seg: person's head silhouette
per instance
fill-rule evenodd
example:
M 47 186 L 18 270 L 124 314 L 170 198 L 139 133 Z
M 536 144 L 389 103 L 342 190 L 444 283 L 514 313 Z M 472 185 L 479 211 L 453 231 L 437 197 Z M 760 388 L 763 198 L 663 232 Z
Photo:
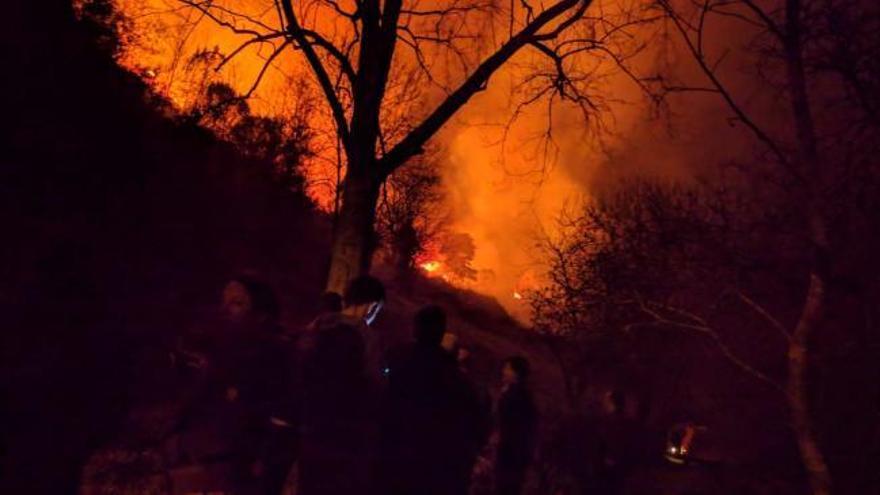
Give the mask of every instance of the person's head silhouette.
M 417 343 L 421 345 L 432 347 L 439 347 L 443 339 L 446 329 L 446 316 L 445 312 L 440 306 L 434 305 L 429 305 L 420 309 L 416 314 L 414 320 L 414 336 Z
M 368 275 L 363 275 L 352 280 L 347 288 L 343 297 L 343 311 L 347 316 L 363 320 L 368 325 L 372 324 L 384 305 L 385 291 L 383 284 L 377 279 Z

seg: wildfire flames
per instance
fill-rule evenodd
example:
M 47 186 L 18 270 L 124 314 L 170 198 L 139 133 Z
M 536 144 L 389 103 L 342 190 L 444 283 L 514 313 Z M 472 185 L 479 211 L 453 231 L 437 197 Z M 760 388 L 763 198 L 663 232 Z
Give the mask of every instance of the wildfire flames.
M 423 273 L 429 277 L 442 279 L 446 282 L 459 286 L 463 286 L 468 285 L 463 281 L 459 280 L 455 277 L 451 277 L 445 268 L 442 262 L 438 260 L 427 261 L 418 263 L 418 267 L 423 271 Z
M 440 269 L 441 265 L 440 261 L 428 261 L 419 265 L 423 270 L 429 274 L 435 273 Z
M 479 274 L 474 281 L 463 281 L 449 275 L 439 258 L 416 261 L 424 273 L 494 296 L 518 316 L 525 318 L 522 292 L 538 284 L 535 274 L 523 267 L 534 265 L 534 253 L 523 247 L 534 245 L 535 233 L 553 230 L 554 219 L 569 198 L 582 198 L 591 175 L 580 164 L 595 163 L 596 150 L 586 145 L 581 110 L 561 106 L 552 111 L 542 106 L 515 108 L 510 97 L 520 91 L 518 84 L 536 55 L 527 51 L 496 73 L 487 89 L 476 96 L 436 138 L 443 185 L 452 229 L 470 234 L 476 247 L 472 265 Z M 323 208 L 333 207 L 341 165 L 330 112 L 314 88 L 301 92 L 302 81 L 312 81 L 301 54 L 291 49 L 279 52 L 270 69 L 262 72 L 273 46 L 258 42 L 239 51 L 243 36 L 206 18 L 188 2 L 172 0 L 115 0 L 117 8 L 128 18 L 118 63 L 144 79 L 152 88 L 182 110 L 192 108 L 207 85 L 216 82 L 227 84 L 238 94 L 251 94 L 248 103 L 254 115 L 287 116 L 309 106 L 309 127 L 314 130 L 318 151 L 305 166 L 307 193 Z M 401 93 L 391 84 L 386 101 L 386 119 L 406 119 L 409 114 L 420 114 L 442 96 L 440 90 L 427 90 L 417 98 Z M 238 9 L 249 14 L 233 20 L 237 23 L 277 23 L 272 3 L 261 0 L 233 0 L 207 3 Z M 472 25 L 461 28 L 474 33 L 474 43 L 496 43 L 488 32 L 506 32 L 507 26 Z M 329 31 L 349 28 L 346 23 L 333 24 L 334 13 L 315 10 L 309 19 Z M 535 136 L 545 133 L 549 124 L 554 128 L 553 151 L 533 145 Z M 449 78 L 460 77 L 455 61 L 423 60 L 417 63 L 446 63 Z M 567 157 L 559 166 L 546 167 L 547 153 Z M 617 95 L 622 100 L 638 91 L 622 83 Z M 354 2 L 327 3 L 352 10 Z M 605 75 L 603 85 L 625 81 Z M 499 126 L 514 114 L 518 115 L 514 125 Z M 600 75 L 603 66 L 598 62 L 590 71 Z M 420 8 L 430 8 L 434 1 L 420 2 Z M 617 122 L 625 116 L 616 114 Z M 416 62 L 404 59 L 401 64 Z

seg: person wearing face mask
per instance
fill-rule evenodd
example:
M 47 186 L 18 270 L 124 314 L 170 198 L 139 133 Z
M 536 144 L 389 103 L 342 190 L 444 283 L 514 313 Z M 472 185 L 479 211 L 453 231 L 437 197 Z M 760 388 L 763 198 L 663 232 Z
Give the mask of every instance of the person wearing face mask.
M 264 446 L 269 433 L 270 418 L 275 414 L 287 389 L 284 357 L 277 344 L 280 333 L 278 300 L 270 286 L 250 276 L 243 275 L 231 279 L 224 288 L 219 309 L 213 318 L 204 322 L 182 341 L 177 353 L 180 364 L 191 370 L 192 384 L 186 395 L 175 437 L 178 445 L 175 473 L 182 474 L 175 481 L 175 489 L 188 486 L 196 491 L 229 490 L 238 493 L 256 490 L 263 484 L 266 463 Z
M 298 493 L 306 495 L 359 493 L 367 483 L 367 464 L 362 457 L 369 447 L 366 433 L 369 416 L 370 382 L 381 376 L 380 359 L 372 354 L 381 352 L 382 340 L 379 332 L 369 328 L 382 308 L 385 294 L 381 282 L 369 275 L 353 279 L 343 296 L 342 312 L 329 312 L 318 317 L 308 328 L 308 345 L 302 348 L 302 371 L 303 405 L 300 437 L 302 442 L 301 455 L 298 467 Z

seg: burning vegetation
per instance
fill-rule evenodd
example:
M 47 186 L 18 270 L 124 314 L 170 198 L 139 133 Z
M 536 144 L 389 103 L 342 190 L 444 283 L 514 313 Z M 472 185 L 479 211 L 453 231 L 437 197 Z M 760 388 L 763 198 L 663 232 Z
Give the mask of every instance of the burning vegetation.
M 635 3 L 566 1 L 546 7 L 485 1 L 433 0 L 402 5 L 394 15 L 395 40 L 384 66 L 373 67 L 382 78 L 368 83 L 381 86 L 374 114 L 378 127 L 363 130 L 370 135 L 357 156 L 373 156 L 383 164 L 397 163 L 405 155 L 421 154 L 399 170 L 385 170 L 380 185 L 366 188 L 375 201 L 377 236 L 393 265 L 411 268 L 434 260 L 444 265 L 446 279 L 496 296 L 509 307 L 534 254 L 528 247 L 539 229 L 553 228 L 552 218 L 567 198 L 584 187 L 565 167 L 553 168 L 561 152 L 582 153 L 582 143 L 606 122 L 605 114 L 613 104 L 606 95 L 611 86 L 634 85 L 620 69 L 646 47 L 632 35 L 652 20 Z M 116 57 L 120 64 L 140 76 L 179 111 L 190 115 L 225 139 L 276 153 L 283 176 L 300 175 L 301 186 L 319 207 L 338 216 L 342 230 L 349 229 L 344 198 L 354 144 L 345 142 L 363 119 L 356 113 L 370 106 L 358 101 L 361 81 L 369 78 L 361 49 L 386 50 L 371 41 L 368 14 L 357 2 L 282 2 L 261 1 L 209 2 L 197 0 L 82 1 L 81 10 L 111 2 L 119 16 L 110 20 L 121 35 Z M 444 243 L 461 244 L 454 235 L 468 235 L 474 246 L 470 261 L 462 262 L 457 254 L 441 253 Z M 341 254 L 334 266 L 369 263 L 365 241 L 352 239 L 360 253 Z M 413 197 L 413 186 L 421 188 L 431 181 L 424 198 Z M 276 136 L 256 137 L 266 128 Z M 296 141 L 302 149 L 281 149 Z M 451 241 L 431 240 L 441 234 Z
M 71 341 L 120 334 L 119 325 L 179 304 L 166 291 L 187 273 L 216 273 L 224 263 L 256 259 L 266 267 L 307 267 L 294 275 L 320 285 L 318 252 L 331 258 L 330 290 L 369 268 L 374 258 L 401 273 L 417 272 L 494 296 L 531 326 L 529 337 L 505 335 L 522 329 L 496 314 L 462 308 L 473 338 L 505 351 L 524 341 L 542 366 L 535 378 L 555 415 L 535 461 L 543 494 L 577 487 L 595 466 L 626 465 L 630 482 L 664 455 L 691 468 L 705 444 L 719 442 L 710 460 L 731 493 L 871 493 L 876 487 L 878 375 L 879 226 L 878 15 L 876 1 L 624 1 L 490 2 L 458 0 L 402 2 L 131 0 L 80 0 L 75 5 L 101 55 L 130 71 L 116 76 L 127 91 L 123 117 L 161 132 L 141 143 L 130 173 L 115 166 L 133 159 L 119 151 L 79 184 L 61 164 L 83 165 L 71 151 L 117 149 L 119 111 L 103 109 L 107 120 L 91 135 L 77 127 L 90 107 L 50 93 L 70 121 L 49 134 L 83 136 L 87 146 L 63 140 L 53 155 L 50 140 L 25 127 L 16 146 L 38 157 L 17 175 L 34 178 L 18 196 L 44 228 L 36 241 L 12 240 L 36 272 L 16 267 L 5 297 L 27 309 L 21 333 L 83 324 L 49 352 L 17 342 L 8 349 L 37 349 L 38 367 L 24 351 L 9 376 L 30 379 L 21 396 L 54 386 L 32 370 L 52 369 L 58 377 L 88 361 L 88 373 L 70 375 L 125 391 L 116 344 Z M 604 438 L 610 456 L 586 467 L 581 453 L 596 425 L 627 438 Z M 55 125 L 51 108 L 23 114 L 34 129 Z M 301 193 L 321 209 L 332 222 L 316 228 Z M 45 405 L 66 414 L 66 391 L 46 395 Z M 26 301 L 41 285 L 59 304 Z M 152 343 L 151 324 L 125 345 Z M 118 251 L 144 262 L 136 277 Z M 299 238 L 301 232 L 332 238 L 334 246 Z M 146 235 L 124 221 L 151 218 Z M 88 323 L 106 308 L 116 310 L 93 329 Z M 288 297 L 305 306 L 305 282 Z M 628 448 L 657 454 L 649 460 L 630 458 Z M 95 211 L 110 223 L 107 232 L 96 232 Z M 424 299 L 456 300 L 457 294 L 431 292 Z M 78 427 L 78 415 L 62 428 L 44 430 L 46 435 Z M 82 232 L 94 233 L 102 247 L 89 247 Z M 170 238 L 158 255 L 148 240 Z M 89 285 L 101 275 L 102 300 Z M 120 213 L 108 212 L 102 186 Z M 776 484 L 752 472 L 761 465 Z M 83 418 L 93 405 L 77 405 Z M 168 322 L 144 318 L 159 329 Z M 33 230 L 23 221 L 14 231 Z

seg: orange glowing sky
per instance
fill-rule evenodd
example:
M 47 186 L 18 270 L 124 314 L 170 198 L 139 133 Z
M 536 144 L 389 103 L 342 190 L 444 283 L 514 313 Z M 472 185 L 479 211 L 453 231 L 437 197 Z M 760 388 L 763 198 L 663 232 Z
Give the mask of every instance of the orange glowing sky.
M 526 317 L 525 301 L 514 296 L 540 283 L 540 270 L 534 247 L 540 234 L 553 235 L 554 218 L 565 205 L 587 198 L 601 171 L 613 159 L 607 150 L 626 141 L 619 136 L 638 134 L 642 142 L 653 142 L 657 147 L 647 152 L 633 145 L 624 155 L 641 159 L 646 152 L 655 169 L 667 175 L 678 173 L 677 153 L 663 148 L 663 143 L 644 138 L 655 134 L 646 123 L 645 107 L 635 104 L 640 98 L 639 89 L 609 62 L 595 56 L 588 62 L 597 73 L 596 94 L 613 95 L 606 104 L 607 114 L 597 115 L 609 128 L 602 145 L 576 109 L 561 104 L 549 116 L 546 105 L 529 107 L 505 134 L 501 125 L 511 119 L 516 99 L 516 84 L 534 65 L 533 55 L 525 51 L 491 79 L 488 90 L 478 94 L 434 139 L 440 150 L 443 179 L 454 230 L 471 234 L 477 247 L 473 265 L 482 275 L 472 288 L 494 296 L 518 317 Z M 242 94 L 251 87 L 271 49 L 268 45 L 253 45 L 217 71 L 207 64 L 192 61 L 197 52 L 228 54 L 243 42 L 241 37 L 204 18 L 199 22 L 199 13 L 175 0 L 116 0 L 119 7 L 131 20 L 130 31 L 135 37 L 119 57 L 120 64 L 137 73 L 182 110 L 192 106 L 201 89 L 210 81 L 225 82 Z M 276 59 L 249 101 L 254 112 L 273 116 L 289 112 L 302 95 L 298 82 L 311 79 L 298 53 L 288 48 Z M 328 111 L 318 97 L 319 109 L 310 122 L 320 133 L 324 153 L 308 165 L 309 194 L 326 208 L 332 194 L 326 185 L 335 179 L 335 146 Z M 270 24 L 277 24 L 272 0 L 226 0 L 219 3 Z M 385 120 L 394 120 L 405 114 L 416 114 L 432 106 L 442 94 L 437 88 L 425 90 L 409 99 L 405 108 L 387 110 Z M 342 29 L 337 18 L 319 10 L 311 13 L 316 23 L 331 33 Z M 488 48 L 498 42 L 482 24 L 473 27 Z M 552 124 L 554 145 L 548 153 L 538 138 Z M 622 1 L 602 0 L 590 9 L 610 9 Z M 445 77 L 455 81 L 456 69 L 448 69 Z M 397 98 L 392 87 L 387 100 Z M 400 64 L 412 63 L 402 55 Z

